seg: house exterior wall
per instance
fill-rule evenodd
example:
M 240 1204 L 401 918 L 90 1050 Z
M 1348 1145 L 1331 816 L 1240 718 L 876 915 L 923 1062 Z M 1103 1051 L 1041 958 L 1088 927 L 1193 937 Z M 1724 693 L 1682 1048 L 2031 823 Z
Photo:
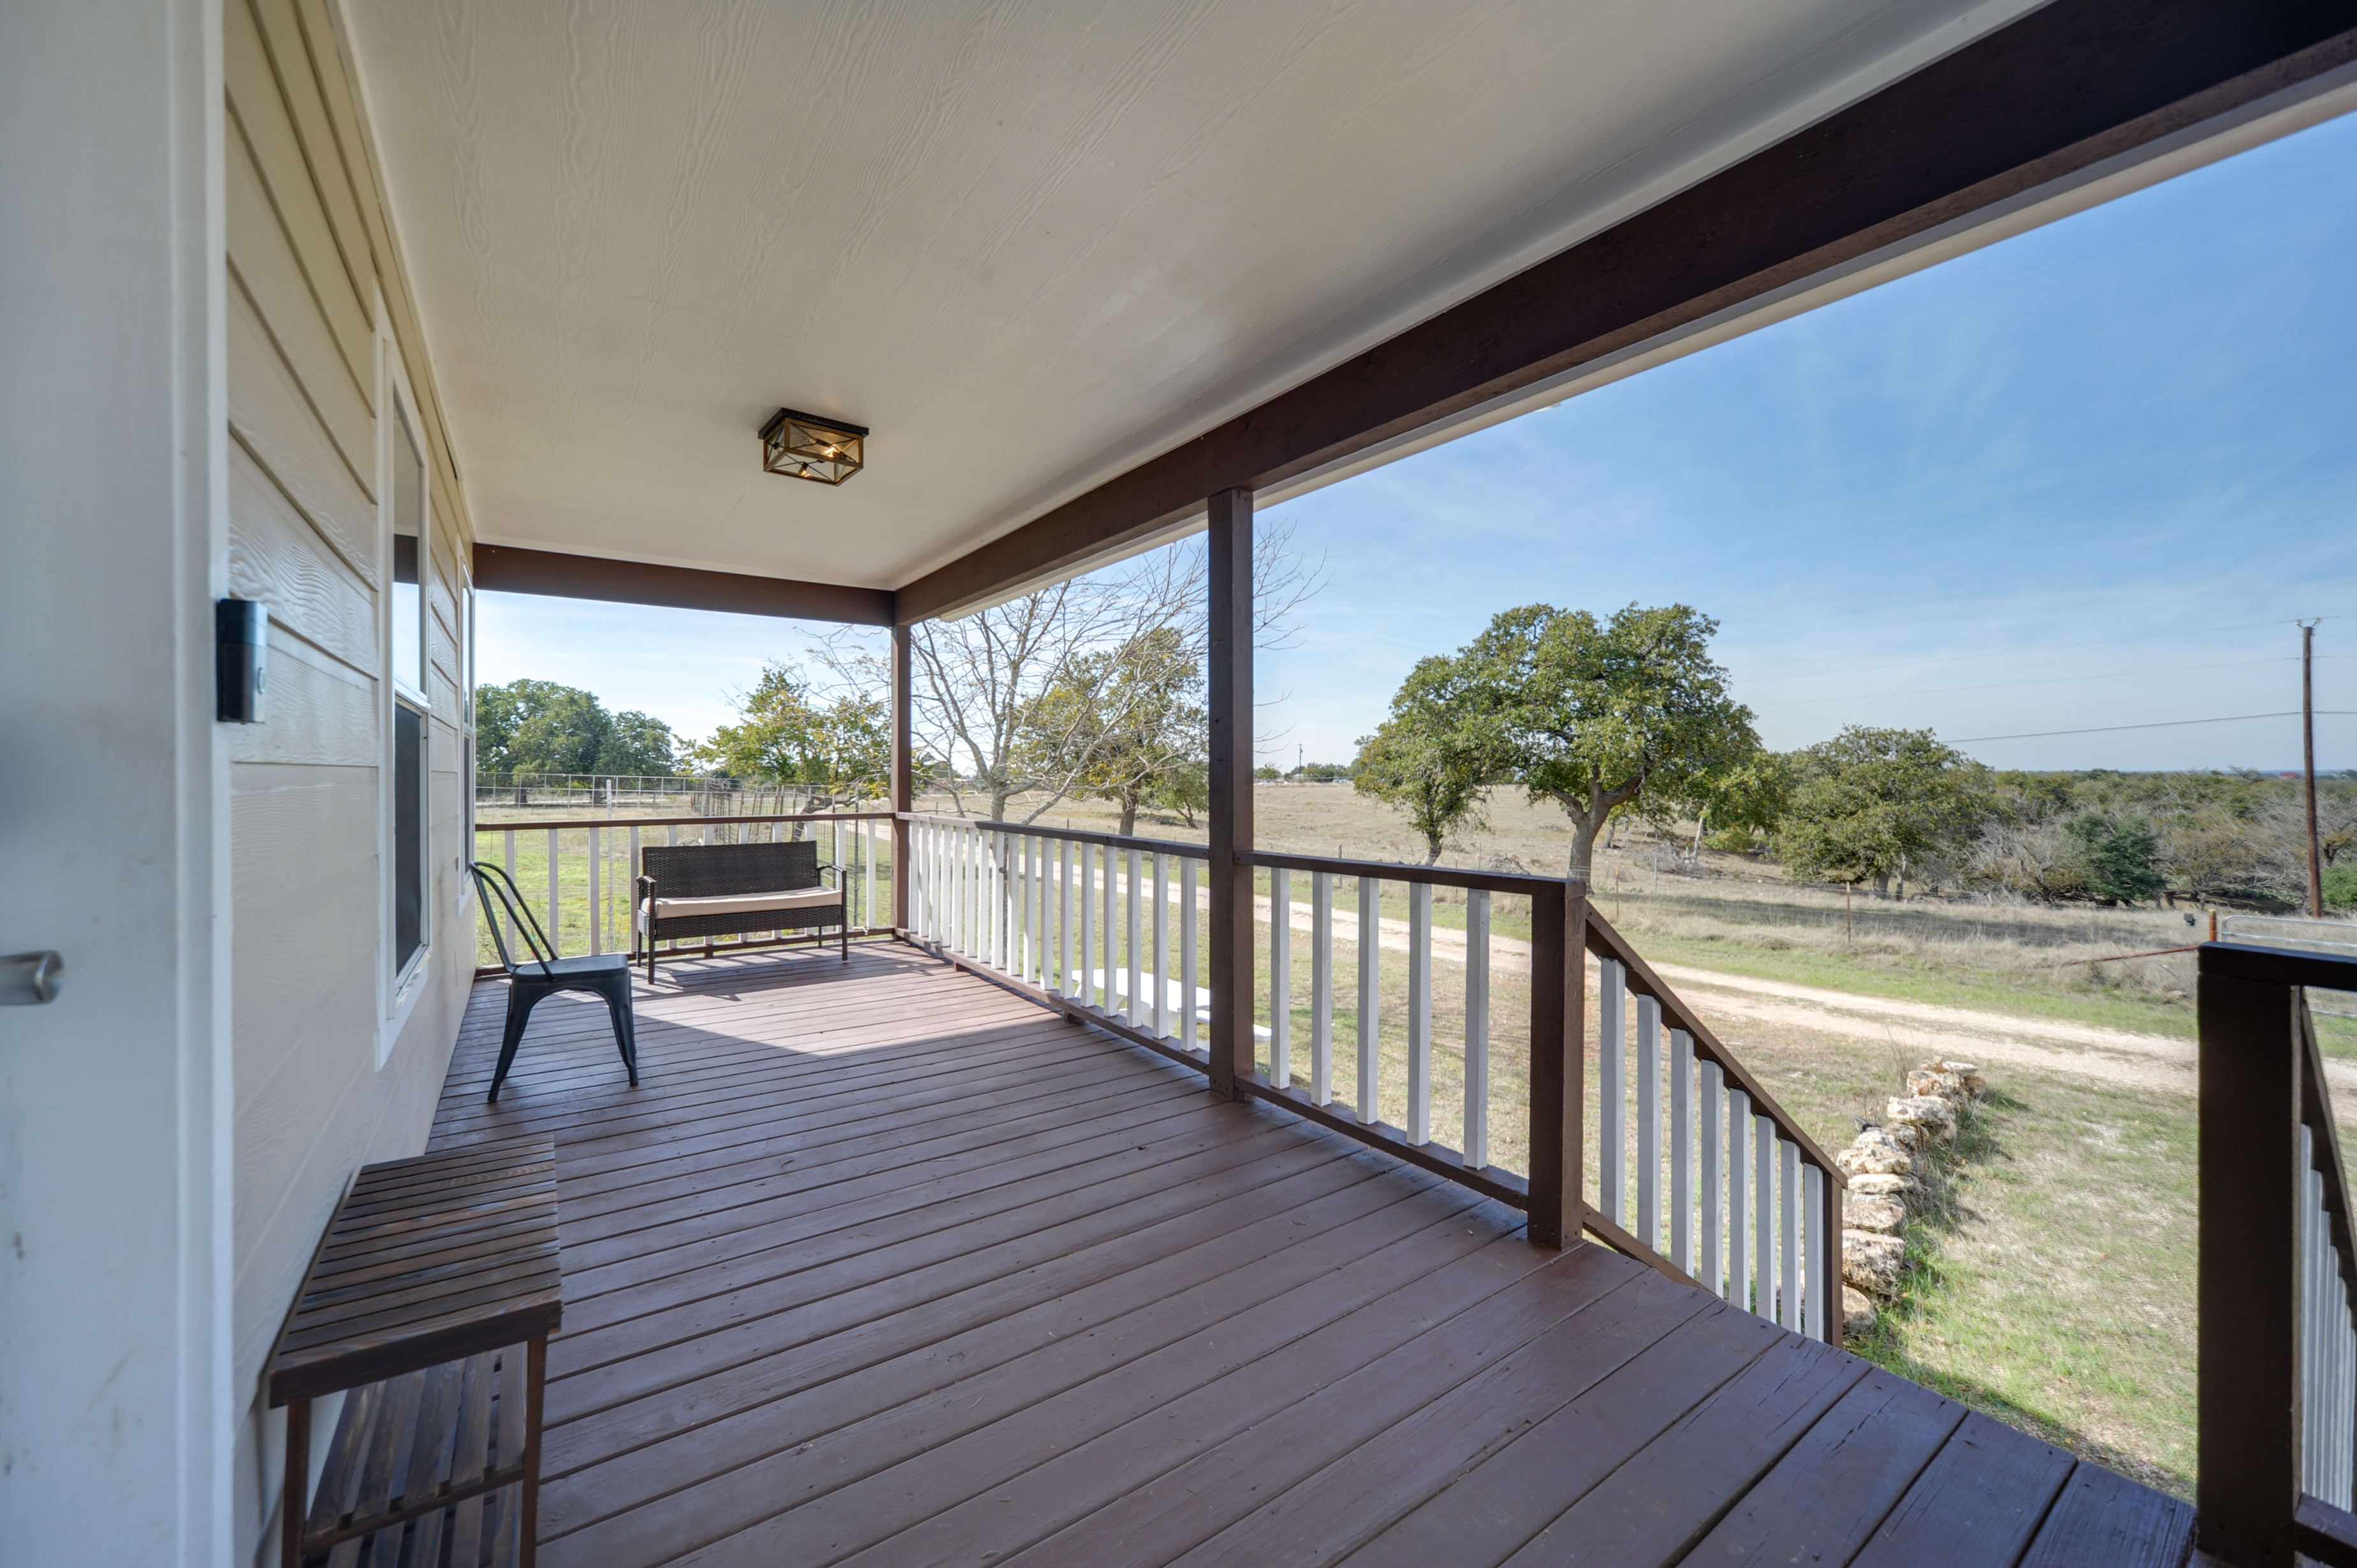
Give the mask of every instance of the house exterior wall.
M 228 591 L 271 607 L 268 721 L 228 732 L 234 1068 L 233 1389 L 240 1394 L 235 1517 L 237 1560 L 274 1563 L 284 1412 L 264 1407 L 258 1380 L 274 1335 L 328 1214 L 358 1165 L 422 1150 L 474 965 L 474 900 L 466 877 L 468 529 L 357 96 L 325 0 L 222 0 Z M 430 947 L 405 985 L 396 986 L 387 942 L 390 575 L 385 517 L 396 403 L 403 397 L 428 457 L 432 568 L 426 605 Z
M 201 0 L 10 0 L 0 11 L 0 954 L 53 948 L 66 958 L 65 990 L 48 1005 L 0 1008 L 0 1560 L 11 1563 L 221 1563 L 231 1552 L 231 1240 L 226 745 L 211 720 L 212 608 L 225 552 L 220 498 L 225 435 L 220 397 L 219 27 Z

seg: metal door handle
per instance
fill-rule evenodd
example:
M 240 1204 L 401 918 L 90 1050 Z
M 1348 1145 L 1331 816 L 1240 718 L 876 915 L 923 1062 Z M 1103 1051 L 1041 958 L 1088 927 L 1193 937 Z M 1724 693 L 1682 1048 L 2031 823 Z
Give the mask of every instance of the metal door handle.
M 46 950 L 0 957 L 0 1004 L 19 1005 L 47 1004 L 56 999 L 61 986 L 63 969 L 62 958 L 58 952 Z

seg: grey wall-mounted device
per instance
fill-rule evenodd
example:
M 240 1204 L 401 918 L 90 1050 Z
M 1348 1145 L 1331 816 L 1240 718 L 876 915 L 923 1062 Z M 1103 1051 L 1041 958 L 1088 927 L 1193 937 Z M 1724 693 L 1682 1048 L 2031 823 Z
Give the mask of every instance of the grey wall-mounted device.
M 248 724 L 263 722 L 266 671 L 268 607 L 260 601 L 227 598 L 216 602 L 217 660 L 217 721 Z

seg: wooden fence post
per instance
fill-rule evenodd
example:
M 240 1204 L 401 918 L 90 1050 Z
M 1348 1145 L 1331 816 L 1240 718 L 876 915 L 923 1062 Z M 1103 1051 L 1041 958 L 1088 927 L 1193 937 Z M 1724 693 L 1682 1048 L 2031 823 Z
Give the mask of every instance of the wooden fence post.
M 1528 1236 L 1534 1243 L 1558 1248 L 1576 1242 L 1585 1229 L 1583 1119 L 1584 1099 L 1585 971 L 1587 890 L 1585 881 L 1564 882 L 1560 897 L 1533 897 Z

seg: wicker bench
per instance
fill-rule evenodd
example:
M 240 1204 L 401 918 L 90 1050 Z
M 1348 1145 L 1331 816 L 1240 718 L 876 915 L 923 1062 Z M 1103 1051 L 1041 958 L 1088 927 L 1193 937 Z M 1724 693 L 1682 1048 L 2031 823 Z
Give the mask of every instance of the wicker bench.
M 837 868 L 820 862 L 815 841 L 644 847 L 637 886 L 634 945 L 643 943 L 649 983 L 654 981 L 658 941 L 705 939 L 706 957 L 711 955 L 710 938 L 837 927 L 844 960 L 848 956 L 848 924 L 843 890 L 825 880 Z

